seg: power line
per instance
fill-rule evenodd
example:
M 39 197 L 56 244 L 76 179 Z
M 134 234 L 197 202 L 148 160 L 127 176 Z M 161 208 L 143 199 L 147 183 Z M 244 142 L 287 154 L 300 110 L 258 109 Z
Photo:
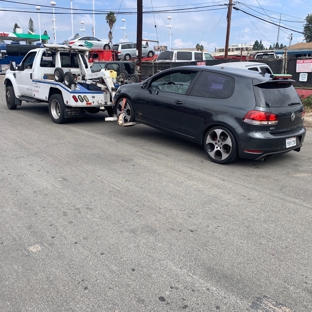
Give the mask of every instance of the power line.
M 246 14 L 247 15 L 251 16 L 258 19 L 270 24 L 286 29 L 290 30 L 297 33 L 304 34 L 304 32 L 300 32 L 300 31 L 289 28 L 290 27 L 280 26 L 280 25 L 270 21 L 264 19 L 247 12 L 234 6 L 233 9 L 238 10 L 236 11 L 240 11 Z

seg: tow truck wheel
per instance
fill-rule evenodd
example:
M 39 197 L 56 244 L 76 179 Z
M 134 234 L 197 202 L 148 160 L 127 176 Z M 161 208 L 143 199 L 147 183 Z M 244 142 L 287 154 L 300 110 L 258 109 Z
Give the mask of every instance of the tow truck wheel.
M 65 86 L 68 86 L 66 87 L 71 88 L 71 85 L 75 83 L 75 80 L 73 74 L 70 72 L 66 72 L 64 76 L 64 82 Z
M 56 68 L 54 72 L 54 80 L 58 82 L 63 82 L 64 80 L 64 72 L 62 68 Z
M 66 119 L 65 118 L 65 105 L 61 94 L 55 94 L 51 96 L 49 100 L 49 114 L 53 122 L 59 124 L 64 123 Z
M 6 101 L 8 109 L 13 110 L 15 110 L 17 106 L 15 103 L 15 95 L 14 90 L 12 86 L 7 86 L 6 89 Z

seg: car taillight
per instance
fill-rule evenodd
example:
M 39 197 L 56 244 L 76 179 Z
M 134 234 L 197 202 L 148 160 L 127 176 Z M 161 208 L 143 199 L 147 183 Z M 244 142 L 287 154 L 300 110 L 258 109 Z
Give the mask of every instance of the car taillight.
M 243 121 L 249 124 L 254 125 L 276 125 L 278 122 L 278 117 L 276 114 L 265 112 L 255 110 L 251 110 L 244 116 Z
M 75 42 L 74 41 L 70 41 L 69 44 L 74 44 Z

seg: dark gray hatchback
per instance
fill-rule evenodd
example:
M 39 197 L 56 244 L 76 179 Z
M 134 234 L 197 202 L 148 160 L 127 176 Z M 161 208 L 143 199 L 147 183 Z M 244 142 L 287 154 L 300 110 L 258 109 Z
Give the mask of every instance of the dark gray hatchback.
M 174 134 L 202 145 L 211 161 L 221 164 L 231 163 L 238 157 L 258 160 L 294 150 L 299 152 L 303 143 L 306 131 L 303 122 L 305 111 L 300 98 L 292 84 L 293 80 L 287 75 L 264 75 L 254 72 L 230 68 L 218 68 L 210 66 L 180 66 L 163 71 L 140 83 L 120 86 L 115 97 L 117 117 L 122 113 L 122 124 L 127 125 L 128 122 L 139 122 Z

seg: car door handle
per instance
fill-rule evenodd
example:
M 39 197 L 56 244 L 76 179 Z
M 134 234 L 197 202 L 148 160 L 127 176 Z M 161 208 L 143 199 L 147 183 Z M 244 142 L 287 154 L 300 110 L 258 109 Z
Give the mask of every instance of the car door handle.
M 173 102 L 177 105 L 183 105 L 183 102 L 178 100 L 177 100 Z

